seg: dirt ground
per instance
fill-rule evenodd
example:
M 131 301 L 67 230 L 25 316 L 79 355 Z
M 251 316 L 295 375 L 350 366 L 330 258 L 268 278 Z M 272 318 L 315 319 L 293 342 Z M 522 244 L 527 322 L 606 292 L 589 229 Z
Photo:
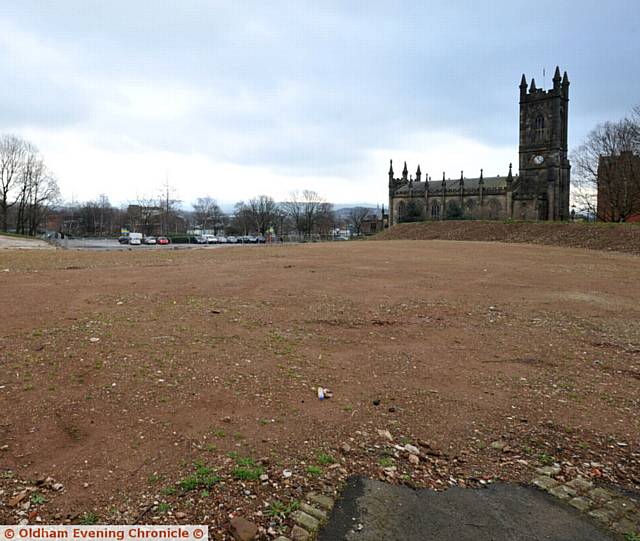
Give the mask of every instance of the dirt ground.
M 489 221 L 465 220 L 455 221 L 447 220 L 400 224 L 384 231 L 375 237 L 379 240 L 468 240 L 535 244 L 622 252 L 640 255 L 640 223 L 605 223 L 561 222 Z
M 496 243 L 439 241 L 388 241 L 160 252 L 0 252 L 0 522 L 173 522 L 210 524 L 213 539 L 228 539 L 228 518 L 237 513 L 259 524 L 265 540 L 283 531 L 295 502 L 310 489 L 328 491 L 355 472 L 420 487 L 478 486 L 496 479 L 529 482 L 538 467 L 559 462 L 564 476 L 582 475 L 631 490 L 640 490 L 640 257 L 568 248 Z M 415 465 L 394 444 L 418 446 L 423 459 Z M 334 397 L 319 402 L 315 386 L 330 387 Z

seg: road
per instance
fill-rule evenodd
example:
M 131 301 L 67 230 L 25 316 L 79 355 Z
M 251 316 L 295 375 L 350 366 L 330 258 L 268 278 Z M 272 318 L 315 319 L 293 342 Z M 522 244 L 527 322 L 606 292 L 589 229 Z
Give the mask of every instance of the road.
M 538 489 L 507 484 L 496 484 L 487 489 L 464 489 L 456 487 L 440 492 L 426 489 L 413 490 L 405 486 L 392 485 L 364 478 L 351 478 L 332 514 L 330 521 L 320 534 L 319 541 L 543 541 L 610 541 L 616 538 L 603 530 L 585 515 L 562 503 Z

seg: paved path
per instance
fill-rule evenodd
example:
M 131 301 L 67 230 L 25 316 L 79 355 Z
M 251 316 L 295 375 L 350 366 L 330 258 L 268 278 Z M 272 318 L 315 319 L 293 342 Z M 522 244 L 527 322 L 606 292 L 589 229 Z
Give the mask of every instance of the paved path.
M 442 492 L 412 489 L 361 478 L 352 478 L 337 502 L 329 522 L 318 537 L 319 541 L 565 541 L 610 541 L 617 538 L 602 529 L 595 521 L 538 489 L 504 484 L 491 485 L 490 488 L 478 490 L 455 488 Z
M 0 235 L 0 249 L 54 249 L 54 247 L 43 241 L 38 239 L 32 239 Z

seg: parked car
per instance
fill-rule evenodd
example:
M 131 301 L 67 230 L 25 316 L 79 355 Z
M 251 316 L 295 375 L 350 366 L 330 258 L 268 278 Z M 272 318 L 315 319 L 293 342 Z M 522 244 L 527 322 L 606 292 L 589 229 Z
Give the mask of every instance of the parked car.
M 143 236 L 141 233 L 129 233 L 129 244 L 132 245 L 141 245 Z
M 200 244 L 207 244 L 208 242 L 206 237 L 202 236 L 195 236 L 194 239 L 195 243 Z
M 166 245 L 170 244 L 170 240 L 166 237 L 158 237 L 157 242 L 160 245 Z
M 227 242 L 233 244 L 238 243 L 238 238 L 234 236 L 230 236 L 228 237 L 227 238 Z
M 220 243 L 227 243 L 227 238 L 223 236 L 218 236 L 217 238 L 217 242 Z
M 203 236 L 207 239 L 207 243 L 210 244 L 214 244 L 218 242 L 218 238 L 217 237 L 213 235 L 208 234 Z
M 129 240 L 130 240 L 128 235 L 123 235 L 118 238 L 118 242 L 121 244 L 129 244 Z
M 266 238 L 264 236 L 260 235 L 261 236 L 256 237 L 256 243 L 266 243 Z
M 148 237 L 144 237 L 144 241 L 143 239 L 144 244 L 151 245 L 156 245 L 157 243 L 157 241 L 155 237 L 150 236 Z
M 244 242 L 249 243 L 257 243 L 257 237 L 250 235 L 248 235 L 244 237 L 243 236 Z

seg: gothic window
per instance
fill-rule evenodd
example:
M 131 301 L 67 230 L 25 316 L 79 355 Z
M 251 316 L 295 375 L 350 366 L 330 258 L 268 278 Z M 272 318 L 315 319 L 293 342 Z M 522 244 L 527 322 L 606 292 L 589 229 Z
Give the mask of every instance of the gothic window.
M 542 141 L 544 138 L 544 133 L 545 125 L 544 116 L 540 113 L 535 120 L 535 133 L 534 131 L 536 141 Z
M 493 198 L 488 201 L 487 205 L 488 211 L 488 219 L 495 219 L 499 218 L 502 208 L 501 202 Z
M 401 221 L 405 216 L 406 214 L 406 205 L 404 201 L 401 201 L 398 206 L 398 214 Z
M 435 220 L 439 219 L 440 217 L 440 205 L 438 201 L 434 201 L 431 208 L 431 218 Z

